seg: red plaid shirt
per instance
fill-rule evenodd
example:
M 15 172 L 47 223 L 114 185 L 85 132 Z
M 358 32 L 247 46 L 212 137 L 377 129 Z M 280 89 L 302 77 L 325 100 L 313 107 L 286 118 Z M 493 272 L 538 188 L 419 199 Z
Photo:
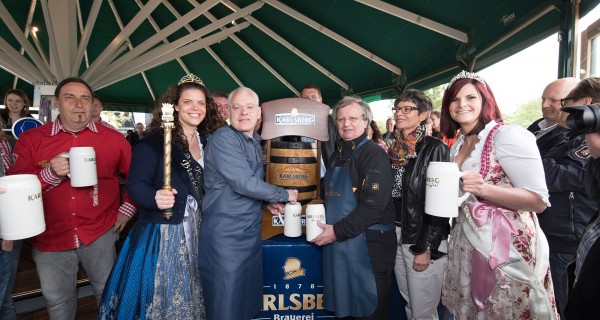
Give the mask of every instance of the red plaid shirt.
M 90 121 L 84 129 L 75 134 L 65 131 L 59 117 L 53 122 L 24 132 L 19 138 L 13 152 L 17 156 L 15 164 L 8 174 L 37 174 L 42 186 L 46 231 L 32 239 L 32 245 L 40 251 L 57 251 L 78 248 L 81 242 L 88 245 L 99 237 L 115 224 L 118 211 L 131 217 L 135 212 L 135 203 L 125 195 L 123 205 L 120 205 L 119 172 L 126 178 L 131 158 L 131 147 L 123 135 L 116 131 L 103 126 L 99 126 Z M 70 147 L 93 146 L 96 156 L 98 186 L 72 188 L 69 179 L 57 176 L 50 168 L 50 160 L 62 152 L 69 152 Z
M 3 158 L 1 159 L 4 170 L 5 175 L 13 165 L 14 163 L 14 156 L 12 152 L 12 149 L 9 143 L 6 139 L 0 139 L 0 156 Z

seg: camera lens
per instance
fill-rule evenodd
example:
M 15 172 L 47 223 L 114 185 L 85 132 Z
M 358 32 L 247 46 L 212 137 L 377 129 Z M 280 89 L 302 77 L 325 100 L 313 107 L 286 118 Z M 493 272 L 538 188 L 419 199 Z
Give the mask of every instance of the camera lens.
M 566 121 L 568 127 L 575 131 L 587 132 L 591 132 L 600 131 L 600 105 L 596 104 L 591 105 L 587 105 L 575 106 L 563 107 L 562 110 L 568 112 L 569 114 Z

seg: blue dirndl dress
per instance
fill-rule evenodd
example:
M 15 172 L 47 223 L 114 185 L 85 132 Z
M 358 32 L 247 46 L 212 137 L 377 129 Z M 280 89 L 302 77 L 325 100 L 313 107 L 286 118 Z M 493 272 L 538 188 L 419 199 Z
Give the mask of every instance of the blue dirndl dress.
M 181 224 L 168 224 L 136 223 L 124 243 L 120 254 L 107 281 L 98 312 L 98 319 L 205 319 L 205 313 L 198 267 L 198 239 L 201 217 L 199 205 L 192 196 L 188 196 L 184 219 Z

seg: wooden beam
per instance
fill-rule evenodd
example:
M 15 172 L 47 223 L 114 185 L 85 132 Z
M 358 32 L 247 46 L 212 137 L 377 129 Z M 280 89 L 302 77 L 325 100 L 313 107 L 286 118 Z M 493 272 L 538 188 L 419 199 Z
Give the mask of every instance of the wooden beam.
M 25 50 L 43 77 L 46 82 L 51 83 L 56 81 L 54 76 L 48 67 L 44 62 L 37 52 L 25 37 L 20 29 L 2 2 L 0 2 L 0 17 L 16 39 L 19 43 Z M 8 53 L 5 47 L 3 50 Z M 12 49 L 18 53 L 14 48 Z
M 245 22 L 229 28 L 224 31 L 219 32 L 206 37 L 182 47 L 173 50 L 163 48 L 163 46 L 143 55 L 140 59 L 136 59 L 136 64 L 130 64 L 132 67 L 126 68 L 121 72 L 114 74 L 112 78 L 106 79 L 101 83 L 96 84 L 98 89 L 102 88 L 122 80 L 138 73 L 160 65 L 204 48 L 210 45 L 223 40 L 230 36 L 231 34 L 242 30 L 250 25 L 248 22 Z
M 149 0 L 144 8 L 140 10 L 128 24 L 111 42 L 108 46 L 98 57 L 82 75 L 81 78 L 87 81 L 89 81 L 97 76 L 98 70 L 102 70 L 105 66 L 111 62 L 107 60 L 120 47 L 151 13 L 163 0 Z

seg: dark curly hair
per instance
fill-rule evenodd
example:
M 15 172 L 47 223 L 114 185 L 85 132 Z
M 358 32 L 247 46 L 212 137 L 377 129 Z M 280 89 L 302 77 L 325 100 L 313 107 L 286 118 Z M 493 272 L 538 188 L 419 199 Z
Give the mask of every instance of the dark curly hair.
M 161 126 L 162 120 L 162 103 L 169 103 L 176 107 L 182 94 L 185 90 L 192 89 L 199 90 L 204 93 L 206 101 L 206 112 L 205 117 L 196 130 L 202 135 L 206 135 L 213 132 L 223 125 L 223 121 L 217 110 L 217 107 L 210 94 L 207 88 L 199 83 L 193 82 L 186 82 L 170 88 L 169 88 L 156 105 L 152 113 L 152 119 L 146 131 L 151 132 L 157 130 L 162 130 Z M 174 124 L 172 139 L 174 143 L 180 146 L 185 150 L 190 150 L 178 118 L 178 111 L 174 110 Z

